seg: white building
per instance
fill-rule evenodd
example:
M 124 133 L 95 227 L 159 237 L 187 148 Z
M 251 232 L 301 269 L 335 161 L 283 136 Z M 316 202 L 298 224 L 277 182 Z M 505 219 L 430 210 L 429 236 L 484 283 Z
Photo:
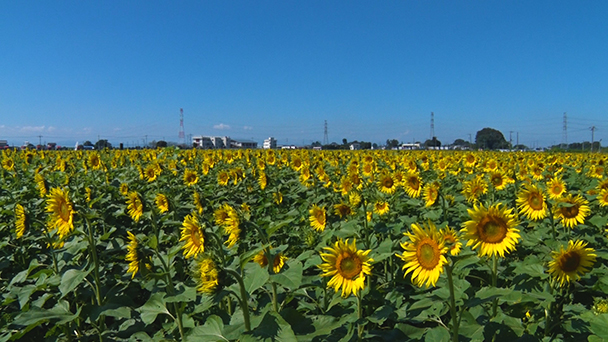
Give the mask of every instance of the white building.
M 350 144 L 350 150 L 360 150 L 361 148 L 360 143 L 356 142 L 354 142 Z
M 272 137 L 268 137 L 270 138 L 264 140 L 263 147 L 265 149 L 276 149 L 277 147 L 277 140 Z
M 420 144 L 418 143 L 403 143 L 400 147 L 401 150 L 416 150 L 420 149 Z
M 237 148 L 257 148 L 257 142 L 248 140 L 234 140 L 227 136 L 192 136 L 192 144 L 198 148 L 207 149 L 214 149 Z

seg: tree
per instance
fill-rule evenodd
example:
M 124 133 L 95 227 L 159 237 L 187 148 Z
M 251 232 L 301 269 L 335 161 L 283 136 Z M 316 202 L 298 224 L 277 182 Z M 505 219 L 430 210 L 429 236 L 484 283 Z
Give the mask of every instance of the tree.
M 159 140 L 161 141 L 156 142 L 156 147 L 159 148 L 163 148 L 167 147 L 167 142 L 163 140 Z
M 424 144 L 424 146 L 428 148 L 429 147 L 439 147 L 441 146 L 441 142 L 435 137 L 431 138 L 433 139 L 427 139 Z
M 501 132 L 495 129 L 491 128 L 484 128 L 476 133 L 475 143 L 479 148 L 492 150 L 497 149 L 504 149 L 509 148 L 509 144 L 506 140 Z
M 112 147 L 111 143 L 107 142 L 109 141 L 105 139 L 101 139 L 97 141 L 94 146 L 96 147 L 94 148 L 99 150 L 105 148 L 110 148 Z
M 391 148 L 395 148 L 399 146 L 399 141 L 395 139 L 387 139 L 386 143 L 386 147 L 390 149 Z
M 87 142 L 86 140 L 83 144 L 83 146 L 95 146 L 92 142 L 87 140 Z
M 462 146 L 466 147 L 470 146 L 470 143 L 467 141 L 463 139 L 456 139 L 453 144 L 455 146 Z
M 348 145 L 348 141 L 345 137 L 344 139 L 343 137 L 342 142 L 344 146 Z

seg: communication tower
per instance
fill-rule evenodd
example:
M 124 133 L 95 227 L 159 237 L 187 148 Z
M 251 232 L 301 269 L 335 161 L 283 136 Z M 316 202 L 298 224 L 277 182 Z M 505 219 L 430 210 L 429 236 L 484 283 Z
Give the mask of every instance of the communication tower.
M 327 120 L 325 120 L 324 123 L 324 134 L 323 143 L 324 145 L 328 145 L 329 144 L 328 139 L 328 129 Z
M 566 149 L 568 148 L 567 135 L 567 116 L 566 112 L 564 112 L 563 117 L 563 139 L 564 149 Z
M 431 116 L 430 133 L 430 139 L 432 140 L 434 136 L 435 138 L 434 127 L 434 114 L 435 113 L 431 112 Z
M 183 108 L 180 108 L 180 129 L 178 139 L 180 144 L 185 144 L 185 138 L 183 114 Z

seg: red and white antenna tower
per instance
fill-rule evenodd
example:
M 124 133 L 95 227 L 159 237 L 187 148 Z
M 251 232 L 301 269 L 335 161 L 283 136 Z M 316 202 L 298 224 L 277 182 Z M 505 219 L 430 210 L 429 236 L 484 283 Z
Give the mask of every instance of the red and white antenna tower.
M 184 130 L 183 113 L 183 108 L 180 108 L 180 124 L 179 139 L 179 143 L 181 144 L 185 144 L 185 134 Z

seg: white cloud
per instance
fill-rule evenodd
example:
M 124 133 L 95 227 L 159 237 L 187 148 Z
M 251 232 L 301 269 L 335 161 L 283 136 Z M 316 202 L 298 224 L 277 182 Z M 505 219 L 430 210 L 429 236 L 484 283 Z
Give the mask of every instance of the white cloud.
M 121 128 L 114 128 L 113 131 L 115 132 L 120 131 L 123 129 Z
M 244 126 L 244 130 L 252 130 L 253 128 L 254 127 L 248 126 Z
M 24 126 L 20 128 L 20 132 L 41 132 L 44 130 L 45 126 Z
M 230 129 L 230 125 L 225 125 L 227 124 L 219 123 L 221 124 L 214 125 L 213 128 L 219 130 L 228 130 Z
M 48 132 L 52 132 L 56 131 L 56 127 L 52 126 L 49 126 L 47 129 Z

